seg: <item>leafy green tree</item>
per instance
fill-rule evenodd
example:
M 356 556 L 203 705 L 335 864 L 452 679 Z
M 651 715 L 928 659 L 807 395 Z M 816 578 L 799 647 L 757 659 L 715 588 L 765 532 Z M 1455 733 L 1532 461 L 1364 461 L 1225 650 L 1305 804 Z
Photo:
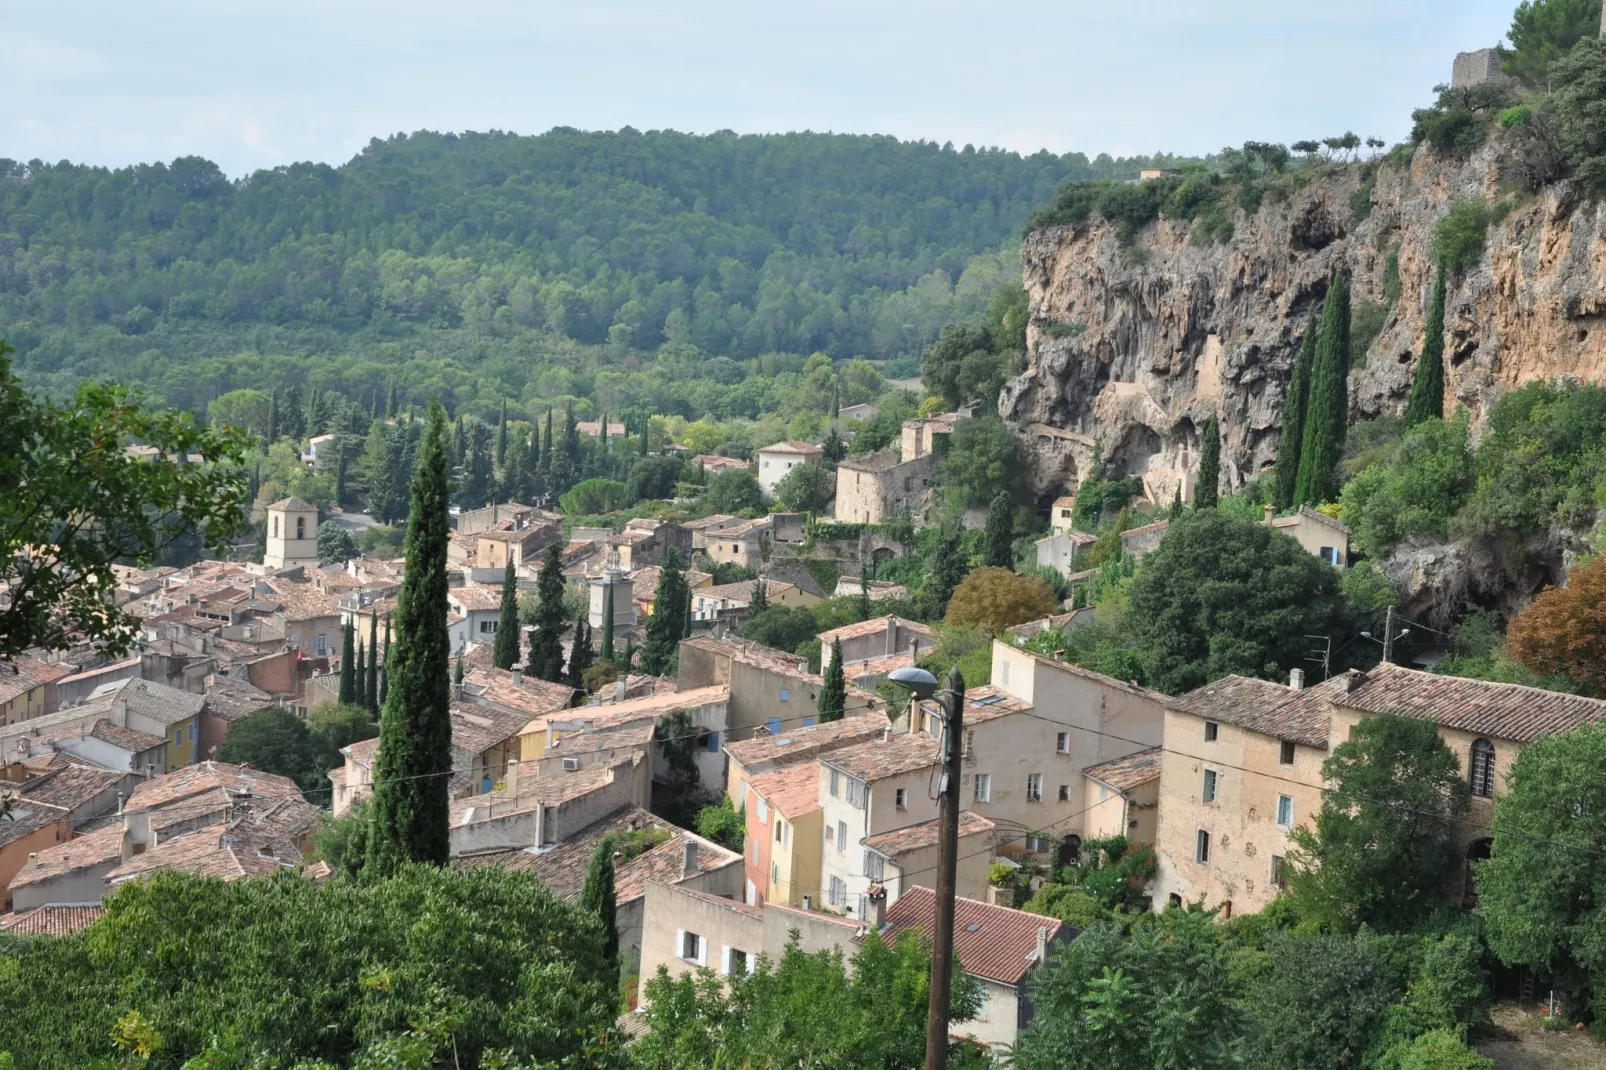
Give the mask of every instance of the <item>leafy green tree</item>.
M 763 496 L 755 476 L 747 470 L 730 469 L 712 476 L 699 499 L 699 506 L 711 512 L 731 515 L 758 514 L 764 510 Z
M 1363 1057 L 1374 1043 L 1387 1008 L 1400 994 L 1388 962 L 1376 939 L 1336 935 L 1301 937 L 1282 935 L 1271 940 L 1266 950 L 1269 961 L 1248 986 L 1240 1005 L 1247 1020 L 1247 1065 L 1270 1067 L 1299 1067 L 1303 1070 L 1349 1070 L 1364 1065 Z
M 568 623 L 567 610 L 564 603 L 565 587 L 559 544 L 554 542 L 545 550 L 537 583 L 537 606 L 526 666 L 531 674 L 543 680 L 561 682 L 564 678 L 564 663 L 562 639 Z
M 1431 252 L 1443 271 L 1462 271 L 1475 267 L 1481 258 L 1486 242 L 1488 229 L 1494 220 L 1490 207 L 1479 197 L 1467 197 L 1452 202 L 1448 211 L 1435 227 Z
M 1195 509 L 1213 509 L 1217 507 L 1220 476 L 1220 431 L 1218 418 L 1213 413 L 1206 423 L 1201 436 L 1202 440 L 1198 481 L 1194 498 Z
M 665 556 L 654 601 L 654 612 L 648 619 L 641 657 L 642 670 L 650 675 L 662 675 L 669 672 L 675 658 L 679 643 L 685 634 L 686 615 L 689 611 L 690 593 L 683 574 L 678 553 L 672 548 Z
M 998 493 L 1007 493 L 1013 501 L 1022 492 L 1026 467 L 1019 438 L 993 414 L 958 422 L 951 433 L 947 452 L 939 463 L 940 477 L 955 505 L 962 508 L 982 508 L 988 506 Z
M 619 983 L 619 943 L 614 863 L 616 845 L 612 836 L 604 836 L 593 852 L 578 902 L 579 909 L 597 918 L 603 937 L 602 958 L 604 965 L 604 990 L 616 994 Z
M 1531 87 L 1549 88 L 1552 64 L 1568 54 L 1580 40 L 1598 37 L 1601 29 L 1601 6 L 1593 0 L 1524 0 L 1518 6 L 1507 34 L 1512 46 L 1504 55 L 1503 70 Z
M 1467 812 L 1469 796 L 1457 756 L 1440 740 L 1435 723 L 1382 713 L 1359 722 L 1323 765 L 1323 777 L 1328 787 L 1313 825 L 1299 827 L 1293 837 L 1299 849 L 1292 879 L 1296 895 L 1313 913 L 1349 924 L 1365 924 L 1383 931 L 1407 931 L 1425 919 L 1440 903 L 1450 875 L 1458 864 L 1459 818 Z
M 742 637 L 768 647 L 794 652 L 817 635 L 820 629 L 815 617 L 805 608 L 773 605 L 761 613 L 754 613 L 742 627 Z
M 359 555 L 359 550 L 355 540 L 349 531 L 333 520 L 326 520 L 317 528 L 317 548 L 320 564 L 327 564 L 345 561 Z
M 504 569 L 499 621 L 494 641 L 492 660 L 495 667 L 510 671 L 519 660 L 520 648 L 517 581 L 515 570 L 510 561 Z
M 36 646 L 56 651 L 88 638 L 110 655 L 125 652 L 139 631 L 139 620 L 116 606 L 114 564 L 134 561 L 149 562 L 179 540 L 200 533 L 207 545 L 220 545 L 239 529 L 247 503 L 245 474 L 238 469 L 246 438 L 230 428 L 198 428 L 189 414 L 147 411 L 127 388 L 84 382 L 68 405 L 56 405 L 25 393 L 12 370 L 6 345 L 0 347 L 0 488 L 0 532 L 0 584 L 8 593 L 0 612 L 0 663 Z M 143 460 L 124 451 L 131 442 L 155 448 L 155 455 Z
M 1602 117 L 1598 104 L 1606 93 L 1606 46 L 1590 32 L 1550 68 L 1551 97 L 1544 130 L 1554 130 L 1554 138 L 1568 168 L 1585 188 L 1597 194 L 1606 187 L 1606 117 Z
M 702 808 L 697 814 L 696 827 L 698 834 L 738 853 L 743 852 L 745 837 L 745 815 L 736 810 L 728 795 L 721 795 L 716 801 Z
M 1428 419 L 1441 419 L 1443 415 L 1443 397 L 1445 385 L 1443 357 L 1446 289 L 1445 270 L 1441 265 L 1436 273 L 1433 296 L 1428 310 L 1425 339 L 1404 415 L 1405 427 L 1410 428 Z
M 1232 672 L 1281 680 L 1308 655 L 1304 634 L 1331 634 L 1341 621 L 1344 607 L 1335 570 L 1278 530 L 1219 510 L 1192 511 L 1171 524 L 1159 547 L 1146 556 L 1129 589 L 1128 626 L 1149 667 L 1150 685 L 1169 693 L 1181 693 Z
M 1013 570 L 1015 562 L 1013 546 L 1014 526 L 1013 507 L 1008 493 L 1002 491 L 993 497 L 988 509 L 983 535 L 981 565 Z
M 627 486 L 612 479 L 592 478 L 577 483 L 560 497 L 560 506 L 566 515 L 581 516 L 605 514 L 625 507 L 629 498 Z
M 320 771 L 330 768 L 339 763 L 338 751 L 351 744 L 373 738 L 378 734 L 378 726 L 370 712 L 362 706 L 352 705 L 327 704 L 313 708 L 308 714 L 305 726 L 315 744 L 321 747 L 330 764 L 320 766 Z M 250 761 L 252 765 L 261 768 L 256 761 Z
M 1013 1064 L 1023 1070 L 1091 1070 L 1110 1067 L 1187 1067 L 1202 1070 L 1226 1070 L 1240 1065 L 1238 1046 L 1241 1012 L 1229 945 L 1207 913 L 1172 911 L 1162 915 L 1139 916 L 1129 934 L 1113 922 L 1096 923 L 1054 954 L 1048 967 L 1037 974 L 1030 993 L 1038 1012 L 1021 1037 Z
M 403 578 L 394 619 L 396 642 L 385 663 L 389 689 L 380 722 L 380 741 L 374 767 L 373 820 L 365 869 L 383 877 L 393 874 L 408 861 L 446 865 L 449 851 L 448 813 L 451 742 L 446 553 L 449 532 L 445 413 L 438 402 L 432 402 L 412 486 Z
M 662 455 L 655 457 L 643 456 L 632 464 L 626 483 L 625 499 L 631 503 L 652 499 L 669 499 L 675 497 L 677 484 L 685 477 L 685 465 L 678 456 Z
M 229 733 L 215 755 L 217 761 L 235 764 L 248 764 L 254 768 L 292 779 L 306 792 L 327 787 L 327 769 L 332 767 L 323 763 L 324 755 L 307 724 L 284 707 L 271 707 L 243 716 L 231 726 Z
M 953 592 L 964 578 L 967 571 L 963 553 L 962 530 L 957 521 L 939 525 L 925 580 L 921 590 L 921 608 L 927 620 L 941 620 L 945 615 Z
M 1526 966 L 1552 978 L 1570 1014 L 1587 1015 L 1592 997 L 1597 1014 L 1606 988 L 1606 859 L 1599 853 L 1606 840 L 1606 781 L 1599 772 L 1606 767 L 1606 726 L 1588 725 L 1560 735 L 1541 737 L 1528 744 L 1516 758 L 1495 807 L 1490 858 L 1476 866 L 1477 890 L 1490 948 L 1505 964 Z
M 845 713 L 847 695 L 845 673 L 842 658 L 841 640 L 837 637 L 832 644 L 832 659 L 830 665 L 824 670 L 824 682 L 817 701 L 817 712 L 819 724 L 842 719 Z
M 1348 275 L 1340 273 L 1333 281 L 1323 305 L 1322 323 L 1312 370 L 1309 399 L 1306 411 L 1294 505 L 1318 505 L 1337 498 L 1336 472 L 1343 450 L 1348 420 L 1348 399 L 1350 288 Z
M 228 882 L 170 869 L 124 885 L 108 901 L 109 912 L 86 934 L 24 943 L 8 954 L 0 978 L 0 1049 L 29 1067 L 381 1065 L 493 1066 L 491 1053 L 510 1048 L 513 1060 L 555 1063 L 575 1057 L 612 1026 L 615 1010 L 601 928 L 593 916 L 559 900 L 535 876 L 483 865 L 455 873 L 442 867 L 402 866 L 388 880 L 314 882 L 294 873 Z M 357 1062 L 358 1053 L 414 1029 L 446 1013 L 449 1056 L 421 1063 Z M 114 1027 L 133 1007 L 157 1042 L 148 1063 L 130 1061 L 117 1046 Z
M 750 614 L 756 616 L 769 608 L 770 604 L 768 598 L 768 581 L 763 577 L 757 577 L 753 582 L 751 599 L 749 604 Z
M 950 412 L 973 400 L 980 400 L 985 405 L 996 398 L 1005 377 L 1005 363 L 995 351 L 993 335 L 983 326 L 955 322 L 944 327 L 938 340 L 926 349 L 922 361 L 922 380 L 929 394 L 942 398 Z
M 1451 422 L 1430 418 L 1412 428 L 1395 448 L 1387 451 L 1346 484 L 1340 497 L 1340 517 L 1353 529 L 1353 547 L 1371 557 L 1381 557 L 1400 540 L 1412 535 L 1439 538 L 1447 537 L 1453 520 L 1477 488 L 1477 464 L 1466 446 L 1471 426 L 1464 412 Z
M 835 474 L 822 466 L 803 463 L 790 469 L 776 485 L 774 494 L 776 502 L 784 509 L 795 512 L 822 512 L 835 495 Z
M 1018 575 L 1009 570 L 982 565 L 968 573 L 951 595 L 944 621 L 950 625 L 975 625 L 988 635 L 998 636 L 1011 626 L 1052 615 L 1061 608 L 1059 602 L 1040 578 L 1034 575 Z
M 358 697 L 356 679 L 356 660 L 354 636 L 355 629 L 351 621 L 347 621 L 342 626 L 342 653 L 339 673 L 338 694 L 338 703 L 345 705 L 351 705 L 356 703 Z

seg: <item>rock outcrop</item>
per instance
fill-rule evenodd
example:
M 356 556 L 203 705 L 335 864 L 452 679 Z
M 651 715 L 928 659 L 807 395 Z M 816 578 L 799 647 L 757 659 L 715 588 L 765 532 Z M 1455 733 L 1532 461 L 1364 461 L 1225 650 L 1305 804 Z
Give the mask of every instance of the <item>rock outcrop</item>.
M 1000 413 L 1035 438 L 1035 490 L 1048 497 L 1086 478 L 1095 448 L 1118 470 L 1141 476 L 1154 500 L 1166 503 L 1180 484 L 1191 497 L 1200 431 L 1212 411 L 1222 418 L 1224 478 L 1236 489 L 1273 464 L 1277 453 L 1285 389 L 1307 317 L 1340 267 L 1352 273 L 1355 300 L 1390 306 L 1382 329 L 1351 376 L 1351 418 L 1402 411 L 1421 346 L 1432 283 L 1430 251 L 1436 224 L 1459 198 L 1501 202 L 1502 144 L 1496 139 L 1465 162 L 1442 161 L 1421 147 L 1407 165 L 1323 169 L 1283 198 L 1237 218 L 1234 236 L 1225 243 L 1193 244 L 1191 223 L 1163 220 L 1144 229 L 1130 248 L 1122 246 L 1113 227 L 1100 219 L 1033 232 L 1024 242 L 1024 277 L 1031 304 L 1028 369 L 1005 386 Z M 1566 376 L 1606 383 L 1606 211 L 1562 184 L 1512 206 L 1490 232 L 1480 264 L 1451 278 L 1446 317 L 1446 411 L 1465 405 L 1479 422 L 1503 391 L 1529 380 Z M 1391 255 L 1397 259 L 1400 297 L 1389 305 L 1384 280 Z M 1356 211 L 1357 191 L 1370 181 L 1369 211 Z

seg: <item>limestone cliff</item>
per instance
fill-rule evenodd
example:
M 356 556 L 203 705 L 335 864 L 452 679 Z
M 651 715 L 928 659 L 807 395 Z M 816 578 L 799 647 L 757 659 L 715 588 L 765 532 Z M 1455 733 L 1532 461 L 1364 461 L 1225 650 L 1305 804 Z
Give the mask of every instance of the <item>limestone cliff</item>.
M 1095 444 L 1118 469 L 1142 476 L 1153 498 L 1168 502 L 1180 482 L 1191 495 L 1200 430 L 1211 411 L 1222 417 L 1224 479 L 1235 489 L 1272 464 L 1277 452 L 1285 387 L 1306 321 L 1339 265 L 1352 272 L 1355 298 L 1385 305 L 1385 266 L 1396 249 L 1401 290 L 1363 364 L 1351 373 L 1352 418 L 1402 411 L 1421 346 L 1431 284 L 1429 254 L 1435 225 L 1455 199 L 1500 197 L 1501 144 L 1492 142 L 1463 164 L 1438 160 L 1424 146 L 1407 165 L 1375 168 L 1370 211 L 1358 220 L 1351 201 L 1367 177 L 1360 165 L 1325 171 L 1250 215 L 1238 214 L 1234 237 L 1225 243 L 1193 245 L 1188 223 L 1163 220 L 1142 230 L 1132 248 L 1123 248 L 1113 228 L 1096 216 L 1083 225 L 1052 227 L 1029 234 L 1024 246 L 1025 284 L 1030 297 L 1029 366 L 1002 393 L 1000 412 L 1035 438 L 1035 489 L 1049 495 L 1086 477 Z M 1560 185 L 1513 209 L 1492 229 L 1480 264 L 1451 281 L 1446 318 L 1447 412 L 1460 403 L 1480 419 L 1506 388 L 1534 379 L 1565 376 L 1606 383 L 1606 211 Z

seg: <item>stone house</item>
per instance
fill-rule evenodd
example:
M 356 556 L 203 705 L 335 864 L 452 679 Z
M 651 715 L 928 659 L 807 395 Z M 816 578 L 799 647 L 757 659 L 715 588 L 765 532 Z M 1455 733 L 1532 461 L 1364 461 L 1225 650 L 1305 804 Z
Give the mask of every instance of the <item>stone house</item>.
M 905 462 L 934 455 L 939 455 L 946 450 L 946 443 L 961 415 L 956 412 L 905 421 L 901 429 L 899 455 Z
M 1074 512 L 1076 500 L 1074 494 L 1058 498 L 1050 506 L 1050 522 L 1051 532 L 1055 535 L 1074 530 Z
M 819 446 L 800 441 L 783 441 L 764 447 L 756 452 L 757 462 L 756 477 L 765 499 L 773 498 L 776 487 L 784 476 L 794 468 L 804 464 L 819 466 L 823 460 L 823 450 Z
M 1077 555 L 1097 542 L 1096 536 L 1066 528 L 1034 542 L 1037 566 L 1053 568 L 1067 576 L 1076 572 L 1075 561 Z
M 714 514 L 685 522 L 684 527 L 692 533 L 692 550 L 706 550 L 709 540 L 725 530 L 749 523 L 745 518 L 722 514 Z
M 838 411 L 837 418 L 842 421 L 856 422 L 871 419 L 875 413 L 875 405 L 871 403 L 863 403 L 854 405 L 841 407 Z
M 713 454 L 699 454 L 690 458 L 688 463 L 709 476 L 716 475 L 729 470 L 747 470 L 751 467 L 747 461 Z
M 475 537 L 475 569 L 498 573 L 510 565 L 515 569 L 536 567 L 542 554 L 548 546 L 562 539 L 561 529 L 555 524 L 526 518 L 507 522 L 492 528 L 478 532 Z
M 887 907 L 897 903 L 904 893 L 923 882 L 928 884 L 935 881 L 939 863 L 940 817 L 893 829 L 864 838 L 867 868 L 878 877 Z M 985 896 L 998 833 L 995 823 L 970 809 L 961 812 L 957 843 L 956 886 L 964 896 Z
M 924 516 L 929 498 L 929 486 L 936 473 L 938 457 L 933 452 L 915 457 L 901 457 L 891 449 L 845 459 L 837 467 L 834 517 L 842 523 L 881 523 L 905 514 L 917 518 Z
M 683 567 L 689 563 L 693 547 L 693 534 L 686 526 L 668 521 L 646 518 L 635 518 L 628 521 L 624 529 L 613 540 L 620 565 L 627 571 L 649 566 L 662 565 L 671 550 L 676 553 Z
M 857 685 L 870 689 L 894 669 L 913 666 L 919 655 L 936 647 L 935 632 L 926 625 L 890 614 L 820 633 L 822 673 L 832 665 L 835 643 L 841 642 L 845 676 Z
M 1156 839 L 1162 748 L 1154 747 L 1090 767 L 1083 771 L 1083 787 L 1084 833 L 1087 839 L 1106 839 L 1118 835 L 1139 843 L 1154 844 Z
M 756 570 L 762 570 L 775 540 L 774 520 L 767 516 L 755 520 L 745 521 L 722 528 L 705 532 L 703 551 L 713 563 L 736 565 Z
M 1307 506 L 1301 506 L 1296 514 L 1285 517 L 1273 517 L 1271 506 L 1266 506 L 1266 524 L 1296 539 L 1307 552 L 1338 568 L 1347 568 L 1349 563 L 1349 544 L 1351 529 L 1337 520 Z
M 724 748 L 727 759 L 727 794 L 738 812 L 745 812 L 748 783 L 753 777 L 797 763 L 809 761 L 826 752 L 868 740 L 880 734 L 887 724 L 886 718 L 878 712 L 858 711 L 838 720 L 806 726 L 790 726 L 779 734 L 762 733 L 741 741 L 728 742 Z
M 763 581 L 768 604 L 805 608 L 819 603 L 821 599 L 791 584 L 768 579 L 740 581 L 724 585 L 703 587 L 692 592 L 692 617 L 694 621 L 712 622 L 727 618 L 734 612 L 750 610 L 757 584 Z M 740 615 L 745 619 L 745 611 Z
M 489 643 L 494 641 L 501 614 L 501 587 L 485 584 L 469 584 L 449 589 L 447 593 L 447 602 L 451 614 L 462 619 L 453 629 L 453 653 L 459 652 L 468 642 Z
M 57 703 L 54 686 L 56 682 L 73 674 L 72 666 L 59 663 L 52 664 L 24 655 L 7 662 L 0 662 L 0 727 L 17 724 L 43 715 L 56 709 Z
M 747 641 L 700 636 L 684 640 L 679 647 L 677 689 L 683 691 L 722 684 L 730 686 L 729 731 L 732 740 L 748 739 L 761 729 L 773 737 L 816 722 L 818 696 L 824 680 L 810 671 L 806 659 Z M 872 710 L 885 710 L 885 703 L 876 696 L 849 685 L 845 717 Z
M 730 686 L 721 684 L 694 689 L 652 694 L 607 704 L 552 711 L 529 721 L 519 732 L 520 760 L 525 763 L 540 762 L 550 754 L 569 755 L 577 751 L 579 741 L 592 734 L 643 721 L 656 725 L 660 718 L 684 712 L 697 736 L 693 755 L 702 785 L 712 790 L 724 790 L 726 763 L 721 749 L 727 735 Z M 662 755 L 654 753 L 649 772 L 665 773 Z M 583 759 L 575 753 L 572 764 L 575 769 L 583 766 Z
M 526 522 L 536 516 L 536 511 L 532 506 L 510 501 L 505 503 L 492 504 L 479 509 L 463 510 L 450 518 L 454 532 L 463 536 L 474 536 L 483 531 L 490 530 L 509 522 Z

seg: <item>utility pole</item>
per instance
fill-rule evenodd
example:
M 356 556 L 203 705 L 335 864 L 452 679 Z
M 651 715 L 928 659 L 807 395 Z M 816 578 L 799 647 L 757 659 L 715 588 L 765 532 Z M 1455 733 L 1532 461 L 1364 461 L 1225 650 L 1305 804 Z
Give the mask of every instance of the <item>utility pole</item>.
M 1383 653 L 1382 660 L 1386 663 L 1393 663 L 1393 646 L 1395 639 L 1395 627 L 1394 623 L 1395 613 L 1395 607 L 1391 604 L 1387 609 L 1385 630 L 1383 642 Z
M 957 848 L 964 741 L 963 732 L 964 680 L 956 665 L 949 672 L 946 690 L 936 696 L 946 715 L 943 737 L 939 854 L 935 899 L 935 913 L 925 1066 L 927 1070 L 946 1070 L 952 973 Z

